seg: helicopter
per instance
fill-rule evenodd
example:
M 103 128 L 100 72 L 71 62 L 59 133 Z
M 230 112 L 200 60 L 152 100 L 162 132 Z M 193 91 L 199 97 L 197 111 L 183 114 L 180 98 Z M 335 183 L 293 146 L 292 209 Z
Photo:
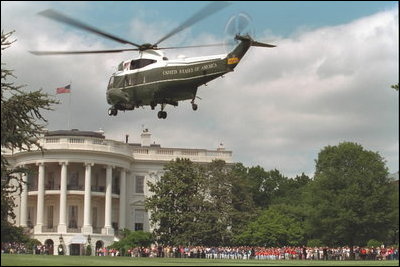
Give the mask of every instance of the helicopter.
M 123 44 L 128 44 L 137 48 L 87 51 L 29 51 L 34 55 L 66 55 L 112 53 L 131 51 L 139 51 L 138 57 L 121 62 L 118 66 L 117 71 L 113 73 L 109 80 L 106 93 L 107 102 L 111 105 L 107 115 L 116 116 L 119 110 L 124 111 L 146 106 L 150 106 L 153 111 L 158 104 L 161 108 L 157 115 L 159 119 L 166 119 L 168 113 L 164 110 L 167 105 L 178 106 L 179 101 L 189 100 L 195 112 L 199 106 L 195 103 L 198 87 L 226 74 L 233 71 L 251 46 L 273 48 L 275 45 L 254 41 L 249 33 L 241 33 L 250 23 L 249 17 L 241 14 L 230 20 L 225 29 L 232 37 L 235 46 L 232 51 L 226 54 L 195 57 L 179 57 L 175 59 L 168 59 L 163 50 L 169 49 L 192 48 L 216 46 L 220 46 L 225 44 L 215 44 L 174 47 L 158 47 L 159 44 L 172 36 L 229 5 L 230 3 L 217 1 L 207 5 L 153 44 L 149 43 L 139 44 L 126 40 L 88 25 L 52 9 L 45 10 L 39 13 L 40 15 L 76 28 L 90 32 Z

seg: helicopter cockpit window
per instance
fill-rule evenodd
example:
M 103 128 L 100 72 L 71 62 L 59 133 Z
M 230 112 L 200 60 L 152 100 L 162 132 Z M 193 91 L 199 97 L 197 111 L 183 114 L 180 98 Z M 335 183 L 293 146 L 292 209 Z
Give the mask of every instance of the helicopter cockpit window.
M 109 89 L 113 87 L 114 80 L 114 76 L 112 76 L 109 81 L 108 88 Z
M 118 66 L 118 71 L 122 71 L 123 69 L 123 62 L 121 62 Z
M 144 59 L 132 60 L 130 66 L 130 70 L 139 69 L 151 64 L 155 63 L 157 61 L 155 60 L 150 59 L 146 59 L 142 58 Z

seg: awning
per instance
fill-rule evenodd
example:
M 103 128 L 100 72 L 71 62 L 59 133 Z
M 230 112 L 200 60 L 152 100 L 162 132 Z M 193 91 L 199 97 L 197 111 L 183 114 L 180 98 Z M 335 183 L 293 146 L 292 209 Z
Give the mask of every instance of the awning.
M 87 243 L 87 238 L 85 236 L 81 235 L 76 235 L 74 236 L 73 236 L 70 242 L 72 244 L 83 244 Z

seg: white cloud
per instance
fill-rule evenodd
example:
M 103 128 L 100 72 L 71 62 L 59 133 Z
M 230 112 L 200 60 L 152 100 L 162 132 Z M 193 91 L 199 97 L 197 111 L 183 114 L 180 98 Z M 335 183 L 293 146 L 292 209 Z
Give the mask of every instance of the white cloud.
M 199 88 L 198 95 L 203 99 L 198 101 L 199 111 L 193 112 L 188 101 L 180 103 L 178 108 L 167 107 L 168 117 L 165 121 L 157 119 L 156 113 L 149 108 L 119 113 L 117 117 L 108 117 L 105 91 L 109 77 L 119 62 L 134 55 L 129 53 L 62 57 L 39 57 L 29 54 L 26 50 L 69 50 L 110 48 L 100 41 L 98 37 L 76 31 L 68 31 L 65 27 L 33 14 L 48 7 L 29 3 L 20 4 L 11 2 L 2 4 L 2 29 L 16 29 L 17 42 L 1 56 L 3 61 L 16 71 L 18 84 L 28 84 L 30 88 L 41 88 L 54 95 L 55 88 L 64 85 L 72 79 L 73 87 L 71 117 L 72 127 L 87 130 L 105 129 L 107 137 L 123 141 L 127 132 L 132 142 L 138 142 L 142 124 L 151 130 L 155 141 L 163 146 L 214 149 L 222 141 L 226 148 L 233 150 L 235 160 L 250 166 L 259 164 L 266 169 L 279 168 L 285 175 L 293 176 L 302 172 L 312 175 L 318 152 L 326 145 L 335 145 L 343 141 L 359 142 L 365 149 L 377 151 L 386 159 L 391 172 L 398 171 L 398 92 L 391 90 L 390 85 L 398 82 L 398 46 L 398 10 L 383 12 L 343 25 L 300 32 L 290 38 L 278 38 L 272 42 L 268 31 L 257 39 L 276 43 L 279 47 L 271 49 L 252 48 L 234 72 Z M 170 21 L 154 22 L 143 21 L 139 16 L 130 22 L 132 32 L 128 34 L 150 42 L 156 40 L 172 27 Z M 68 109 L 68 95 L 57 95 L 64 103 L 56 107 L 56 112 L 48 113 L 49 129 L 67 129 Z M 218 43 L 221 37 L 205 34 L 196 37 L 191 44 Z M 199 55 L 199 50 L 167 51 L 170 58 L 180 53 Z M 185 39 L 191 34 L 189 30 L 181 33 L 180 38 Z M 206 54 L 217 50 L 207 49 L 200 52 Z M 173 39 L 164 45 L 176 45 Z

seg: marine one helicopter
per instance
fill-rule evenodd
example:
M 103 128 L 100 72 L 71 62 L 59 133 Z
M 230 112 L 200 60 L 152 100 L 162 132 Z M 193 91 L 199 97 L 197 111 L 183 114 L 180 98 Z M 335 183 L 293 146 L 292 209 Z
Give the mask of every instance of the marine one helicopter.
M 196 13 L 170 32 L 154 43 L 137 44 L 123 39 L 95 28 L 50 9 L 38 13 L 41 15 L 59 22 L 93 33 L 120 43 L 132 45 L 137 48 L 89 51 L 30 51 L 36 55 L 61 55 L 111 53 L 115 53 L 127 51 L 139 51 L 139 57 L 121 62 L 118 66 L 118 70 L 109 79 L 106 96 L 108 102 L 111 106 L 108 111 L 109 116 L 116 116 L 119 110 L 133 110 L 139 107 L 149 105 L 153 111 L 159 103 L 162 109 L 158 113 L 158 119 L 164 119 L 168 116 L 164 109 L 166 105 L 178 106 L 178 101 L 191 100 L 192 109 L 197 110 L 198 106 L 195 102 L 198 87 L 234 70 L 242 58 L 251 46 L 266 47 L 270 48 L 276 46 L 253 40 L 250 34 L 241 32 L 251 23 L 249 17 L 243 14 L 232 18 L 224 29 L 232 36 L 232 41 L 236 43 L 232 51 L 226 54 L 185 58 L 181 57 L 173 60 L 168 59 L 162 50 L 168 49 L 191 48 L 210 46 L 220 46 L 224 44 L 216 44 L 193 46 L 171 47 L 157 47 L 160 43 L 197 22 L 229 5 L 227 2 L 212 2 Z

